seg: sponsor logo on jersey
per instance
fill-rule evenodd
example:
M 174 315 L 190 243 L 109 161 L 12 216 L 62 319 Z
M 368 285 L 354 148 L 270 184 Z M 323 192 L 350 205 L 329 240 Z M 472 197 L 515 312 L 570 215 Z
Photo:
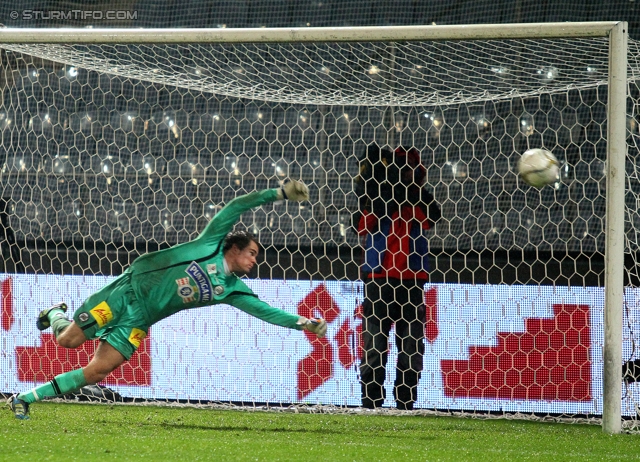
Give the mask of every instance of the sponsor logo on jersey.
M 198 302 L 206 302 L 211 301 L 212 297 L 212 286 L 207 274 L 205 274 L 201 267 L 194 261 L 189 266 L 185 271 L 188 275 L 192 277 L 195 282 L 197 286 L 198 290 L 197 298 Z
M 215 263 L 213 264 L 207 264 L 206 266 L 208 274 L 216 274 L 217 272 L 217 267 Z
M 113 319 L 113 314 L 110 307 L 107 303 L 103 301 L 95 307 L 90 310 L 91 315 L 93 316 L 97 323 L 99 327 L 102 327 L 108 323 Z
M 195 301 L 195 291 L 193 287 L 191 287 L 189 277 L 185 277 L 176 280 L 176 284 L 178 285 L 177 293 L 182 299 L 183 303 L 187 303 Z
M 181 286 L 183 287 L 179 287 L 178 292 L 181 297 L 187 299 L 185 298 L 189 298 L 192 299 L 187 301 L 193 301 L 194 289 L 190 286 Z
M 136 348 L 139 348 L 142 342 L 146 336 L 147 334 L 143 330 L 135 328 L 133 328 L 130 334 L 128 339 L 132 345 L 133 344 Z

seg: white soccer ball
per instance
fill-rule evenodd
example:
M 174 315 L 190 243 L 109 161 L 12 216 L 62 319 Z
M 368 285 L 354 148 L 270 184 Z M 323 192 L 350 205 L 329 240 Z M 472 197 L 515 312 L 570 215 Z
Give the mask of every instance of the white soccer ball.
M 550 152 L 544 149 L 534 148 L 526 151 L 519 160 L 518 165 L 518 171 L 521 178 L 528 184 L 536 188 L 541 188 L 548 184 L 552 184 L 558 181 L 560 172 L 558 159 Z

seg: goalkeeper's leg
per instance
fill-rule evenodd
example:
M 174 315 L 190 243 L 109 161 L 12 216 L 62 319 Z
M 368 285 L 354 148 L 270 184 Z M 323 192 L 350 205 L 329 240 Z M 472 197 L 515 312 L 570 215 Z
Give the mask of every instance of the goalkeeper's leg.
M 92 360 L 85 368 L 78 369 L 58 375 L 50 381 L 31 390 L 12 397 L 11 406 L 13 411 L 17 418 L 22 419 L 28 418 L 30 404 L 43 399 L 73 392 L 89 384 L 95 384 L 105 379 L 108 375 L 125 361 L 125 356 L 105 341 L 101 341 Z
M 71 321 L 67 318 L 65 314 L 68 308 L 65 303 L 59 303 L 41 311 L 38 316 L 36 323 L 37 328 L 41 331 L 43 331 L 51 327 L 56 338 L 71 324 Z

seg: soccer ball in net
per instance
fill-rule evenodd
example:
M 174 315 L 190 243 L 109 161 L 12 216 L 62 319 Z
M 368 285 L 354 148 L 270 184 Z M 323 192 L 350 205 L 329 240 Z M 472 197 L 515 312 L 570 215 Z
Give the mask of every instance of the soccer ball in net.
M 550 152 L 544 149 L 534 148 L 526 151 L 519 160 L 518 165 L 518 171 L 520 176 L 527 184 L 536 188 L 541 188 L 546 185 L 556 183 L 559 179 L 559 163 L 556 157 Z

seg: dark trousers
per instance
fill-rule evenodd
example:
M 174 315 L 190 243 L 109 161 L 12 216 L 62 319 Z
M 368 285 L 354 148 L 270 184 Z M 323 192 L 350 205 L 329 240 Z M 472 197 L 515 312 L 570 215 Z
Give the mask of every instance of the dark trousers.
M 425 317 L 424 294 L 424 281 L 410 281 L 394 279 L 368 280 L 365 285 L 365 299 L 363 305 L 363 318 L 362 335 L 364 352 L 360 367 L 362 395 L 362 406 L 366 408 L 376 408 L 383 404 L 385 397 L 384 384 L 388 354 L 388 346 L 390 329 L 395 323 L 395 339 L 398 352 L 394 392 L 394 396 L 398 409 L 411 410 L 417 397 L 417 387 L 423 366 Z

